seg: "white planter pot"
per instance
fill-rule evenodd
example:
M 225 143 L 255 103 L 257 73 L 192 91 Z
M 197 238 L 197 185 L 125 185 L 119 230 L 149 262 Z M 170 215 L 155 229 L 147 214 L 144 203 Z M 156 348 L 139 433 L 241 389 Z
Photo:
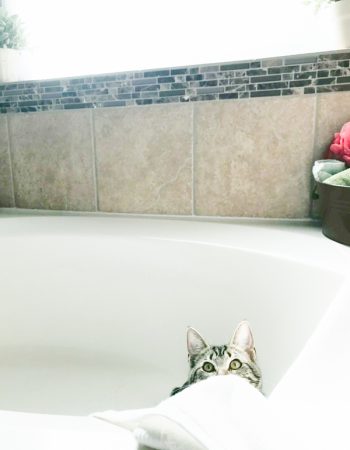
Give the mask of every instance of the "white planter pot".
M 21 51 L 14 49 L 4 48 L 0 48 L 0 82 L 8 82 L 19 81 L 21 72 Z

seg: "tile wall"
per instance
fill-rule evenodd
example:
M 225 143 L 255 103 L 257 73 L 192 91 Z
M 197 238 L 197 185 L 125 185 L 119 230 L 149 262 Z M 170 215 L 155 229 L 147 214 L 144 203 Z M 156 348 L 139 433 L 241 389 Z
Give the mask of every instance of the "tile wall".
M 54 110 L 35 112 L 9 112 L 0 115 L 0 206 L 5 207 L 82 211 L 198 216 L 241 217 L 306 218 L 310 216 L 311 204 L 311 167 L 314 159 L 319 159 L 342 124 L 350 119 L 350 92 L 333 90 L 326 93 L 315 93 L 307 95 L 282 95 L 260 98 L 215 100 L 131 106 Z

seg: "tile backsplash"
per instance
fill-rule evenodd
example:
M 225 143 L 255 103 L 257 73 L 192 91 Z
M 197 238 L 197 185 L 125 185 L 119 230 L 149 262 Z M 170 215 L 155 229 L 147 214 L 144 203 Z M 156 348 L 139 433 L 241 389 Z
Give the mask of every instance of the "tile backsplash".
M 236 62 L 161 69 L 59 79 L 0 84 L 0 112 L 32 112 L 52 110 L 131 106 L 167 103 L 237 99 L 248 99 L 258 97 L 285 96 L 350 90 L 350 50 L 337 52 L 303 55 Z
M 88 102 L 80 96 L 77 82 L 75 91 L 64 91 L 72 80 L 59 80 L 61 90 L 48 92 L 45 82 L 33 82 L 43 95 L 60 95 L 45 100 L 51 100 L 50 105 L 4 106 L 6 114 L 0 114 L 0 206 L 9 207 L 79 211 L 232 217 L 306 218 L 310 216 L 311 200 L 311 167 L 314 159 L 319 158 L 343 123 L 350 120 L 350 92 L 344 92 L 350 85 L 345 80 L 350 54 L 337 52 L 328 55 L 304 56 L 236 63 L 133 73 L 133 78 L 128 79 L 126 74 L 116 74 L 114 81 L 96 76 L 94 83 L 103 83 L 105 90 L 108 83 L 117 83 L 115 92 L 119 94 L 123 88 L 132 90 L 129 94 L 156 93 L 149 105 L 138 105 L 135 97 L 119 106 L 106 105 L 102 99 Z M 197 90 L 238 86 L 223 82 L 231 79 L 229 73 L 238 77 L 241 70 L 249 80 L 232 98 L 220 97 L 222 92 L 204 94 Z M 222 78 L 212 78 L 217 84 L 181 88 L 165 78 L 183 76 L 186 83 L 205 81 L 214 73 Z M 75 92 L 79 101 L 73 105 L 85 105 L 84 109 L 66 108 L 71 103 L 59 103 L 61 99 L 76 98 L 65 96 L 65 92 Z M 170 84 L 170 91 L 186 90 L 184 94 L 161 97 L 162 84 Z M 136 90 L 150 80 L 157 81 L 158 91 Z M 188 102 L 180 98 L 188 93 L 187 89 L 197 89 Z M 153 100 L 166 98 L 170 100 L 165 105 Z M 263 98 L 253 98 L 252 92 L 260 92 Z M 249 98 L 240 98 L 239 92 L 249 93 Z M 12 91 L 24 88 L 18 82 Z M 280 77 L 269 81 L 260 77 Z M 277 84 L 287 82 L 289 87 L 285 88 Z M 321 84 L 320 79 L 328 80 L 329 84 Z M 284 89 L 294 90 L 288 96 Z M 261 69 L 265 74 L 252 74 Z M 31 108 L 30 112 L 23 112 L 23 108 Z M 253 84 L 257 90 L 248 90 Z M 237 68 L 244 63 L 250 66 Z M 290 85 L 292 81 L 302 85 Z

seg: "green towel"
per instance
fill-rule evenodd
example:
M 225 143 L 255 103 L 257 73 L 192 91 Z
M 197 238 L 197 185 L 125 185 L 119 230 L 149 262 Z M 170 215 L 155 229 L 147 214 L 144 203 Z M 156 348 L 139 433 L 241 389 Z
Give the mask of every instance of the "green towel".
M 350 168 L 331 176 L 324 181 L 325 184 L 328 184 L 338 186 L 349 186 L 350 188 Z

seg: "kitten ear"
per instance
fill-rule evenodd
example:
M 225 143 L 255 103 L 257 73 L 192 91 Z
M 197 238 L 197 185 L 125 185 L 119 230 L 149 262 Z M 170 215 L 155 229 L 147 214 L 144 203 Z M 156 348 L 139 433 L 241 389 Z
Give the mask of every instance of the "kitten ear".
M 241 321 L 237 327 L 231 340 L 229 345 L 237 347 L 242 350 L 248 353 L 252 361 L 255 361 L 256 357 L 256 353 L 254 345 L 254 341 L 251 329 L 249 323 L 246 321 Z
M 202 337 L 194 328 L 190 327 L 188 327 L 187 334 L 187 342 L 188 354 L 191 356 L 198 354 L 209 346 L 207 344 Z

